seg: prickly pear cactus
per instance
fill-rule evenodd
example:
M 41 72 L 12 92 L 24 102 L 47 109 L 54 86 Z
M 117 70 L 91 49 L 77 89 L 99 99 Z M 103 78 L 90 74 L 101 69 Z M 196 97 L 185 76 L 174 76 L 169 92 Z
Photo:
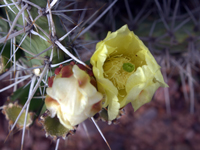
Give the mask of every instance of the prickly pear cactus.
M 23 148 L 25 129 L 29 127 L 38 117 L 45 131 L 46 136 L 51 136 L 55 141 L 61 137 L 65 138 L 74 132 L 78 124 L 89 117 L 91 117 L 101 109 L 101 100 L 103 96 L 98 92 L 95 85 L 93 85 L 94 77 L 90 78 L 88 73 L 77 68 L 76 63 L 78 63 L 91 71 L 90 67 L 80 60 L 80 57 L 78 51 L 83 46 L 84 40 L 80 38 L 86 32 L 116 3 L 116 0 L 114 1 L 103 11 L 99 9 L 95 10 L 93 15 L 86 18 L 84 18 L 84 14 L 87 15 L 88 8 L 78 8 L 83 4 L 73 1 L 60 1 L 56 0 L 50 1 L 43 0 L 39 1 L 34 0 L 30 1 L 20 1 L 6 0 L 0 2 L 1 19 L 0 24 L 0 61 L 1 65 L 0 70 L 2 80 L 10 75 L 12 81 L 14 78 L 14 82 L 0 90 L 1 93 L 10 88 L 12 88 L 13 93 L 8 102 L 5 102 L 2 107 L 2 111 L 6 118 L 10 123 L 11 128 L 10 132 L 12 132 L 15 126 L 22 131 L 21 149 Z M 66 117 L 62 115 L 59 115 L 52 118 L 51 108 L 47 109 L 44 100 L 46 95 L 46 89 L 48 86 L 48 77 L 54 75 L 55 68 L 63 64 L 68 63 L 73 60 L 76 69 L 74 78 L 78 79 L 80 90 L 76 91 L 79 93 L 82 92 L 83 104 L 89 99 L 85 99 L 85 92 L 90 92 L 88 88 L 97 93 L 96 96 L 92 95 L 90 97 L 90 107 L 85 107 L 85 117 L 77 116 L 78 117 L 72 125 L 73 115 L 70 120 L 69 126 L 66 126 L 67 122 L 64 124 L 57 117 L 61 116 Z M 77 12 L 83 12 L 81 18 L 77 17 Z M 72 80 L 71 86 L 65 86 L 70 89 L 76 81 Z M 76 110 L 81 110 L 76 102 Z M 99 13 L 99 17 L 94 18 L 94 16 Z M 86 87 L 84 83 L 87 78 Z M 77 99 L 75 94 L 73 98 Z
M 124 107 L 129 103 L 131 103 L 135 111 L 140 107 L 151 100 L 158 87 L 167 87 L 163 79 L 167 80 L 170 66 L 172 66 L 179 69 L 182 83 L 185 84 L 185 78 L 187 78 L 191 89 L 194 89 L 191 67 L 192 69 L 198 61 L 199 52 L 195 51 L 199 46 L 199 21 L 197 18 L 199 12 L 198 1 L 192 2 L 189 6 L 187 1 L 171 1 L 145 0 L 132 2 L 131 0 L 117 1 L 118 0 L 108 1 L 102 11 L 103 1 L 91 1 L 83 2 L 67 0 L 57 1 L 59 0 L 33 0 L 29 1 L 25 0 L 18 1 L 14 0 L 2 0 L 0 6 L 0 81 L 8 77 L 11 81 L 9 85 L 0 89 L 1 93 L 11 88 L 12 94 L 2 107 L 2 111 L 6 118 L 10 123 L 11 128 L 10 133 L 15 128 L 22 130 L 21 149 L 23 149 L 25 130 L 38 119 L 44 130 L 44 134 L 56 140 L 58 145 L 61 137 L 64 139 L 70 135 L 74 134 L 79 124 L 90 117 L 110 149 L 111 149 L 96 123 L 97 120 L 105 121 L 109 124 L 114 123 L 124 114 Z M 194 113 L 194 90 L 191 90 L 190 95 L 184 94 L 185 99 L 191 98 L 191 103 L 190 112 Z M 169 96 L 169 90 L 165 88 L 166 108 L 168 113 L 171 112 Z M 94 47 L 87 46 L 86 39 L 93 43 L 93 40 L 101 40 L 96 46 L 96 52 Z M 88 48 L 90 53 L 95 52 L 91 58 L 82 58 L 87 55 Z M 162 67 L 163 77 L 160 71 L 160 65 Z M 91 61 L 84 62 L 80 58 Z M 116 32 L 107 32 L 111 30 Z

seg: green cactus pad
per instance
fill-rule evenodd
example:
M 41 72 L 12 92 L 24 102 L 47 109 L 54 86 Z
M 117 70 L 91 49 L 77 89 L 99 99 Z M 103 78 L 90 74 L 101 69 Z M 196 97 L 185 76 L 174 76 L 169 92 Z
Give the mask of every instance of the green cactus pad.
M 9 103 L 8 105 L 4 105 L 3 109 L 2 111 L 4 115 L 5 115 L 7 120 L 9 120 L 9 123 L 10 125 L 14 123 L 19 114 L 22 109 L 23 108 L 16 103 L 15 104 Z M 22 127 L 23 129 L 25 119 L 25 115 L 26 115 L 25 111 L 24 111 L 19 119 L 17 123 L 17 127 L 21 129 Z M 28 113 L 27 117 L 26 126 L 27 128 L 32 122 L 32 113 Z
M 46 117 L 41 117 L 42 121 L 40 122 L 43 124 L 46 134 L 46 136 L 50 136 L 54 139 L 56 139 L 60 137 L 62 137 L 64 140 L 65 138 L 69 132 L 70 130 L 65 127 L 60 123 L 58 118 L 56 117 L 52 118 L 48 116 Z

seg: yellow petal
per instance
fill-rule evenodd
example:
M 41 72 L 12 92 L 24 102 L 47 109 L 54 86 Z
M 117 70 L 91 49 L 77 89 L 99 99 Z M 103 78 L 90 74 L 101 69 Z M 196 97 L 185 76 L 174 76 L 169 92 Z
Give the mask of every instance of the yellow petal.
M 118 96 L 118 91 L 116 87 L 114 86 L 112 82 L 107 79 L 103 78 L 101 78 L 97 80 L 98 87 L 99 86 L 101 86 L 101 88 L 99 88 L 99 92 L 106 94 L 104 96 L 103 107 L 107 107 L 108 105 L 113 99 L 117 94 Z M 101 91 L 102 88 L 104 91 Z
M 160 83 L 160 86 L 163 87 L 169 87 L 164 81 L 163 77 L 160 70 L 157 70 L 157 71 L 155 75 L 155 81 Z
M 89 97 L 93 95 L 97 91 L 95 87 L 90 83 L 90 79 L 89 75 L 86 74 L 85 71 L 84 71 L 80 69 L 79 68 L 79 67 L 75 65 L 72 70 L 74 74 L 73 74 L 77 81 L 78 81 L 79 87 L 78 87 L 80 92 L 85 96 L 88 96 Z
M 140 67 L 138 67 L 136 71 L 131 75 L 127 81 L 125 88 L 126 88 L 126 92 L 129 93 L 129 92 L 132 88 L 133 87 L 137 85 L 139 85 L 145 83 L 147 80 L 152 79 L 153 81 L 153 74 L 152 76 L 151 72 L 145 64 L 144 66 Z
M 119 104 L 117 96 L 112 94 L 112 93 L 108 93 L 106 94 L 110 97 L 112 97 L 112 99 L 109 104 L 108 109 L 108 117 L 110 121 L 115 119 L 118 115 L 119 114 L 120 104 Z M 109 96 L 109 94 L 113 95 L 111 96 Z
M 125 99 L 127 100 L 126 103 L 120 105 L 125 105 L 130 102 L 131 102 L 134 109 L 136 111 L 139 107 L 148 102 L 151 100 L 155 92 L 161 85 L 159 82 L 157 82 L 154 80 L 155 78 L 154 74 L 152 74 L 149 68 L 145 65 L 143 66 L 138 68 L 136 72 L 129 78 L 126 85 L 126 89 L 128 94 L 126 98 Z
M 160 83 L 153 83 L 155 84 L 151 84 L 147 86 L 145 86 L 147 87 L 143 89 L 135 100 L 131 102 L 135 112 L 138 108 L 139 108 L 146 103 L 150 102 L 154 94 L 160 85 L 158 84 Z
M 55 80 L 54 80 L 52 88 L 48 88 L 47 90 L 47 94 L 53 98 L 58 101 L 62 108 L 64 106 L 67 114 L 71 114 L 78 113 L 78 114 L 82 112 L 84 108 L 87 103 L 87 97 L 86 99 L 77 88 L 78 88 L 78 83 L 74 76 L 69 77 L 71 78 L 58 78 Z
M 73 128 L 73 126 L 70 122 L 67 117 L 67 114 L 63 113 L 61 109 L 60 108 L 57 112 L 57 117 L 58 117 L 61 124 L 70 130 L 74 129 Z
M 130 52 L 128 48 L 131 43 L 133 34 L 128 28 L 126 24 L 125 26 L 122 27 L 118 30 L 117 31 L 110 34 L 104 39 L 104 44 L 109 48 L 116 48 L 116 51 L 114 52 L 109 49 L 111 56 L 114 55 L 122 54 L 123 51 L 123 54 L 128 53 Z

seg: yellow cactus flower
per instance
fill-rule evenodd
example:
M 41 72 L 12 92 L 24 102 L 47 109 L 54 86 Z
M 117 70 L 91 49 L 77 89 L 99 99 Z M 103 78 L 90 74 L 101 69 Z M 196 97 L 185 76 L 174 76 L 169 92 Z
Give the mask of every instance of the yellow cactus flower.
M 103 97 L 101 93 L 98 92 L 96 88 L 93 84 L 94 83 L 90 76 L 84 70 L 80 69 L 82 66 L 80 68 L 76 65 L 73 64 L 58 68 L 55 71 L 56 76 L 54 77 L 49 78 L 48 82 L 49 86 L 46 91 L 47 95 L 45 101 L 46 106 L 49 111 L 52 118 L 56 115 L 62 125 L 69 129 L 73 129 L 73 126 L 77 125 L 85 120 L 89 117 L 91 117 L 96 113 L 101 110 L 101 101 Z
M 112 33 L 108 32 L 107 36 L 104 40 L 97 43 L 95 52 L 91 58 L 90 62 L 93 67 L 93 72 L 97 82 L 98 91 L 102 93 L 105 97 L 103 101 L 103 107 L 108 109 L 108 120 L 112 120 L 116 118 L 119 112 L 119 109 L 124 107 L 129 103 L 131 103 L 135 111 L 144 104 L 150 101 L 156 90 L 160 87 L 167 87 L 167 85 L 164 81 L 162 75 L 160 71 L 160 67 L 148 49 L 143 43 L 133 32 L 128 29 L 127 25 L 125 25 L 118 30 Z

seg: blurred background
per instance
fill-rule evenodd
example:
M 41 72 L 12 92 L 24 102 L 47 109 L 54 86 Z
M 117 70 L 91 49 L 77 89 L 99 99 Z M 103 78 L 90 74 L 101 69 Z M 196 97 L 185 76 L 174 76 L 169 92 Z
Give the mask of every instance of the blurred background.
M 200 45 L 200 0 L 129 0 L 118 0 L 114 6 L 86 33 L 79 38 L 81 40 L 92 41 L 89 45 L 85 45 L 85 49 L 77 48 L 80 56 L 83 61 L 88 60 L 95 50 L 95 44 L 100 40 L 104 39 L 108 31 L 114 31 L 127 23 L 129 28 L 144 42 L 156 59 L 161 67 L 164 78 L 170 88 L 159 88 L 155 94 L 151 102 L 143 106 L 135 112 L 130 104 L 125 107 L 125 114 L 119 119 L 117 124 L 108 125 L 106 122 L 97 122 L 112 149 L 115 150 L 200 150 L 200 88 L 200 74 L 199 70 L 200 62 L 199 55 Z M 75 135 L 69 137 L 65 140 L 60 140 L 59 149 L 80 150 L 107 150 L 109 149 L 98 132 L 90 119 L 79 125 Z M 46 138 L 41 124 L 36 120 L 34 124 L 27 131 L 25 137 L 24 150 L 54 150 L 56 143 L 50 138 Z M 73 21 L 78 23 L 84 12 L 84 18 L 88 18 L 97 12 L 96 18 L 114 1 L 110 0 L 78 0 L 67 9 L 87 8 L 87 11 L 79 11 L 66 13 Z M 15 130 L 13 134 L 4 142 L 9 132 L 8 123 L 3 114 L 0 114 L 0 149 L 5 150 L 18 150 L 20 147 L 22 132 Z M 12 89 L 0 93 L 0 106 L 4 105 L 5 101 L 9 100 L 9 97 L 12 93 Z M 0 81 L 0 89 L 10 84 L 9 76 Z M 67 5 L 71 1 L 61 1 Z M 92 23 L 92 19 L 91 22 L 87 22 L 88 25 Z M 86 125 L 87 131 L 85 129 Z

